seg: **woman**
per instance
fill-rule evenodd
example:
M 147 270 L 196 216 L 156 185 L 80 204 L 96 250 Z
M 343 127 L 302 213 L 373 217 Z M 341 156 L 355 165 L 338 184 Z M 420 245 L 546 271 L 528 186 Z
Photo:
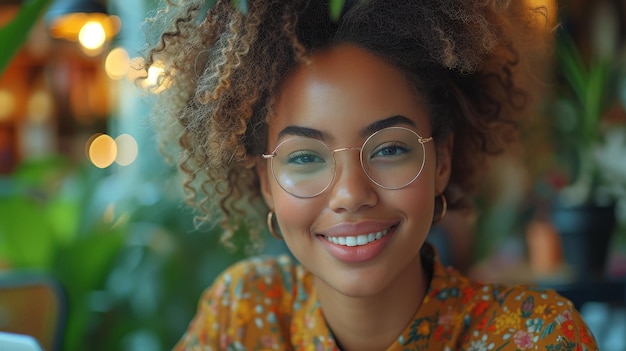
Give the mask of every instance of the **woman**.
M 424 242 L 431 225 L 444 217 L 447 209 L 467 207 L 487 155 L 499 152 L 515 130 L 515 118 L 531 98 L 521 83 L 531 55 L 529 39 L 538 45 L 538 10 L 525 9 L 519 1 L 423 1 L 393 0 L 347 1 L 338 19 L 332 19 L 326 1 L 248 1 L 245 13 L 227 0 L 208 6 L 202 1 L 187 1 L 156 16 L 156 22 L 167 26 L 148 55 L 148 66 L 157 61 L 166 63 L 165 91 L 160 94 L 155 111 L 166 150 L 174 139 L 182 151 L 179 162 L 189 203 L 199 210 L 203 220 L 218 218 L 225 229 L 225 242 L 240 223 L 257 229 L 264 213 L 270 233 L 286 243 L 295 259 L 257 257 L 228 268 L 205 293 L 200 302 L 198 313 L 175 350 L 453 350 L 596 349 L 593 337 L 570 302 L 553 292 L 530 287 L 508 287 L 475 283 L 439 263 L 435 250 Z

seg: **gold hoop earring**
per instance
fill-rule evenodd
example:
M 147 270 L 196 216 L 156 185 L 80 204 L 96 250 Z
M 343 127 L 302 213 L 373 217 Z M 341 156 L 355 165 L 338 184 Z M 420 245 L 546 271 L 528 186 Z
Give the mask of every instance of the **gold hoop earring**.
M 267 215 L 267 223 L 268 229 L 271 235 L 276 238 L 280 240 L 283 240 L 283 238 L 274 228 L 274 222 L 273 218 L 274 216 L 274 212 L 271 210 L 270 210 Z
M 447 211 L 447 200 L 444 194 L 442 193 L 436 197 L 441 199 L 441 210 L 440 214 L 433 219 L 433 224 L 436 224 L 442 221 L 446 215 Z

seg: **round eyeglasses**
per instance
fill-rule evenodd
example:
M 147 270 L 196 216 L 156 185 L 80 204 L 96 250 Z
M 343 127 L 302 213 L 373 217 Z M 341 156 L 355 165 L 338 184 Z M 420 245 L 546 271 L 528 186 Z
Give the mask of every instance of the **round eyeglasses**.
M 360 154 L 360 163 L 368 178 L 379 187 L 392 190 L 406 187 L 418 178 L 423 169 L 425 162 L 425 143 L 432 141 L 432 137 L 424 138 L 412 130 L 402 127 L 390 127 L 378 131 L 369 136 L 360 148 L 355 147 L 341 148 L 332 150 L 324 143 L 317 139 L 305 137 L 296 137 L 290 138 L 278 144 L 272 153 L 261 155 L 265 159 L 270 159 L 273 176 L 282 189 L 294 196 L 300 198 L 310 198 L 320 195 L 332 184 L 336 174 L 336 163 L 334 155 L 338 152 L 352 150 L 358 150 Z

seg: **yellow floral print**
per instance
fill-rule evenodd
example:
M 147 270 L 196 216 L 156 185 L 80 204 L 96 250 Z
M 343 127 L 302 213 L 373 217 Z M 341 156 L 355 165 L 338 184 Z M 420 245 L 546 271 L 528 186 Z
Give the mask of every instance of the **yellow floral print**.
M 565 350 L 598 351 L 594 338 L 570 302 L 554 292 L 534 287 L 489 285 L 472 282 L 454 270 L 441 265 L 432 247 L 426 245 L 423 250 L 423 265 L 432 268 L 432 277 L 427 294 L 411 322 L 386 351 L 437 350 L 459 350 L 464 351 Z M 259 257 L 236 264 L 220 276 L 201 298 L 197 314 L 183 337 L 175 347 L 174 351 L 235 351 L 242 350 L 251 351 L 284 350 L 339 351 L 335 338 L 325 321 L 316 296 L 312 275 L 285 255 L 278 258 Z M 538 306 L 534 301 L 542 301 Z
M 520 329 L 521 325 L 521 318 L 519 312 L 515 313 L 509 310 L 507 310 L 497 317 L 495 321 L 495 330 L 496 334 L 501 334 L 506 331 L 512 330 L 516 330 Z

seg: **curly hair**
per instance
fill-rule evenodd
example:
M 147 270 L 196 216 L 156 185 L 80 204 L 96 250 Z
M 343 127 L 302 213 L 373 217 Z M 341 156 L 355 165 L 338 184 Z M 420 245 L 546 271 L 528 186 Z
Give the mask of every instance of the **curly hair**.
M 446 191 L 453 207 L 468 206 L 468 197 L 477 191 L 480 172 L 488 155 L 498 153 L 515 135 L 519 113 L 529 102 L 530 92 L 523 84 L 525 68 L 548 31 L 543 9 L 523 7 L 525 2 L 512 0 L 347 0 L 338 19 L 331 19 L 328 0 L 249 0 L 245 13 L 233 5 L 231 0 L 219 0 L 210 7 L 202 0 L 182 0 L 178 3 L 167 0 L 166 7 L 153 17 L 148 33 L 159 33 L 146 54 L 146 69 L 158 63 L 166 67 L 161 83 L 166 87 L 156 98 L 153 116 L 158 126 L 160 143 L 169 155 L 174 156 L 182 173 L 187 203 L 197 210 L 200 223 L 216 219 L 226 230 L 223 239 L 228 240 L 239 223 L 247 223 L 253 229 L 265 208 L 260 196 L 259 181 L 254 169 L 256 157 L 266 149 L 267 123 L 271 120 L 275 95 L 283 78 L 298 64 L 306 61 L 314 51 L 343 43 L 350 43 L 366 49 L 393 64 L 405 73 L 425 99 L 435 140 L 454 135 L 451 179 Z

